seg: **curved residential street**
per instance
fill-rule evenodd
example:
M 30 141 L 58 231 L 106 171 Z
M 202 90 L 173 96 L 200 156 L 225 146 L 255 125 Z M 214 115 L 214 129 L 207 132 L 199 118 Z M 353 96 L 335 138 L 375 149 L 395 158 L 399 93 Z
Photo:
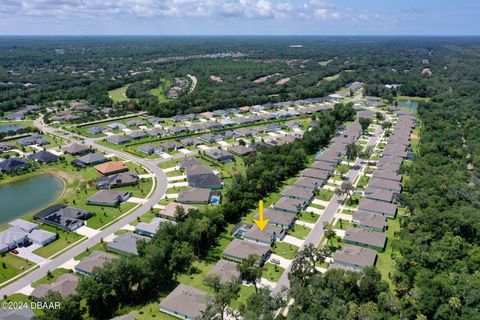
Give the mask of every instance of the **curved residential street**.
M 144 204 L 135 209 L 129 214 L 121 218 L 90 238 L 73 247 L 69 250 L 52 260 L 48 260 L 38 266 L 38 268 L 6 286 L 0 289 L 0 296 L 10 295 L 28 286 L 32 283 L 46 275 L 48 271 L 54 270 L 89 248 L 100 242 L 108 236 L 112 235 L 115 231 L 119 230 L 142 215 L 146 213 L 163 198 L 167 187 L 167 178 L 163 171 L 152 161 L 144 159 L 110 148 L 95 143 L 95 139 L 85 138 L 60 129 L 49 127 L 42 123 L 43 117 L 39 117 L 34 121 L 34 125 L 45 133 L 56 135 L 54 131 L 60 131 L 65 134 L 69 134 L 69 137 L 63 137 L 73 143 L 72 137 L 84 139 L 84 143 L 87 145 L 107 153 L 114 154 L 119 157 L 129 160 L 146 168 L 155 176 L 154 181 L 154 191 Z

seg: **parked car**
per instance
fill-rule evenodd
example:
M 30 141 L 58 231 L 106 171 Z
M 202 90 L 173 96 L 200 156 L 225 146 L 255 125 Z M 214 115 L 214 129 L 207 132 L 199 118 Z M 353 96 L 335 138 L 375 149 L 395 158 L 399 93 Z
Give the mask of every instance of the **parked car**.
M 11 253 L 16 255 L 16 254 L 20 253 L 16 250 L 14 249 L 10 251 Z
M 275 258 L 271 258 L 270 260 L 273 264 L 280 265 L 280 261 L 279 260 Z

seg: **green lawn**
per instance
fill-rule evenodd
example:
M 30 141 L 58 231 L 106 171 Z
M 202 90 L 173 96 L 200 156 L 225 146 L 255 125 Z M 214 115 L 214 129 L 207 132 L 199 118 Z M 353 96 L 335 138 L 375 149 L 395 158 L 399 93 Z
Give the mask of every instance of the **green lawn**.
M 166 96 L 166 91 L 170 88 L 171 84 L 171 81 L 166 79 L 161 79 L 160 82 L 161 82 L 159 86 L 156 88 L 150 90 L 150 93 L 154 96 L 158 98 L 159 102 L 163 102 L 168 101 L 168 98 Z
M 127 89 L 129 85 L 125 85 L 125 86 L 109 91 L 108 92 L 109 97 L 115 102 L 118 102 L 127 101 L 128 99 L 125 94 Z
M 135 319 L 138 320 L 149 320 L 153 319 L 162 320 L 178 320 L 178 318 L 167 314 L 160 311 L 159 307 L 160 301 L 156 301 L 158 302 L 153 302 L 148 304 L 144 306 L 140 309 L 136 311 L 135 312 Z
M 360 185 L 364 187 L 367 186 L 370 178 L 366 176 L 362 175 L 362 177 L 361 175 L 358 181 L 357 184 L 359 187 Z
M 285 242 L 281 242 L 277 241 L 274 245 L 273 252 L 274 253 L 284 258 L 291 260 L 293 260 L 299 249 L 300 248 L 296 246 Z
M 285 269 L 279 266 L 275 265 L 271 263 L 267 263 L 263 266 L 262 271 L 262 277 L 268 280 L 273 282 L 277 282 L 278 281 L 285 270 Z
M 309 223 L 316 223 L 316 222 L 320 216 L 317 214 L 311 212 L 307 212 L 303 211 L 298 215 L 298 220 L 303 221 Z
M 347 196 L 343 201 L 342 204 L 346 206 L 354 208 L 358 207 L 359 201 L 361 197 L 362 196 L 357 195 L 353 195 L 351 198 Z
M 51 272 L 51 275 L 46 275 L 38 280 L 32 283 L 32 287 L 35 287 L 42 284 L 52 284 L 63 274 L 71 272 L 72 271 L 64 268 L 59 268 L 49 272 Z
M 198 261 L 193 264 L 193 268 L 191 274 L 183 274 L 178 276 L 177 280 L 182 283 L 199 289 L 210 293 L 214 292 L 210 287 L 206 286 L 203 282 L 208 272 L 215 264 L 215 262 Z
M 352 223 L 346 220 L 342 219 L 338 219 L 333 228 L 336 229 L 346 230 L 347 228 L 348 227 L 353 225 Z
M 173 159 L 163 162 L 159 163 L 158 166 L 163 169 L 164 169 L 176 166 L 179 162 L 183 160 L 184 159 Z
M 151 222 L 152 219 L 157 216 L 158 210 L 157 212 L 154 208 L 154 211 L 150 211 L 139 217 L 131 223 L 130 224 L 134 226 L 135 226 L 140 222 L 144 222 L 148 223 Z
M 122 215 L 136 206 L 136 203 L 123 203 L 118 207 L 89 206 L 87 208 L 90 212 L 94 213 L 94 216 L 86 221 L 87 226 L 94 229 L 98 229 Z
M 395 256 L 399 255 L 399 253 L 393 250 L 392 245 L 395 240 L 394 233 L 400 230 L 399 218 L 394 219 L 388 219 L 388 229 L 386 233 L 387 239 L 387 244 L 384 252 L 377 252 L 377 258 L 376 267 L 379 271 L 381 275 L 383 280 L 387 281 L 392 289 L 394 285 L 390 276 L 393 276 L 395 269 Z
M 51 243 L 34 251 L 34 253 L 43 257 L 48 258 L 83 238 L 83 236 L 73 232 L 67 232 L 60 229 L 56 229 L 56 228 L 52 226 L 42 225 L 40 228 L 58 234 L 59 238 Z
M 0 257 L 0 283 L 2 283 L 13 277 L 34 266 L 34 263 L 27 260 L 14 255 L 10 253 L 6 253 L 5 256 Z
M 304 226 L 296 224 L 292 227 L 292 229 L 288 231 L 288 234 L 292 236 L 300 239 L 305 240 L 309 233 L 310 233 L 311 229 L 305 226 Z
M 29 297 L 26 295 L 18 293 L 14 293 L 16 294 L 12 294 L 5 299 L 0 300 L 0 303 L 7 302 L 28 303 L 29 305 L 31 301 Z M 32 310 L 37 317 L 41 315 L 42 313 L 41 309 L 38 309 L 36 308 Z
M 83 259 L 83 258 L 88 256 L 94 251 L 106 251 L 106 247 L 105 249 L 106 243 L 102 243 L 100 242 L 89 248 L 80 254 L 74 257 L 74 259 L 78 261 L 79 260 Z M 116 254 L 111 252 L 111 254 Z
M 330 201 L 334 194 L 334 192 L 330 190 L 325 189 L 321 189 L 317 191 L 319 192 L 318 193 L 316 197 L 317 199 L 325 201 Z
M 325 208 L 325 206 L 319 204 L 311 203 L 310 202 L 309 206 L 315 208 L 322 210 L 326 209 Z
M 172 177 L 179 176 L 183 175 L 183 172 L 179 170 L 173 170 L 175 171 L 170 171 L 164 174 L 168 177 Z

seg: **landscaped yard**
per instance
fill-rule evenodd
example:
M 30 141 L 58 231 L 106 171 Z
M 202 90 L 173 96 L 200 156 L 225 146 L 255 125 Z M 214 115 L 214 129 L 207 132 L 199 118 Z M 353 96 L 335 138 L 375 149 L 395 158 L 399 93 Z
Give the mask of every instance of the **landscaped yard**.
M 179 162 L 183 160 L 184 159 L 174 159 L 159 163 L 158 166 L 163 169 L 169 168 L 171 167 L 175 167 Z
M 305 226 L 304 226 L 296 224 L 288 231 L 288 234 L 292 236 L 300 239 L 305 240 L 309 233 L 310 233 L 311 229 Z
M 285 242 L 276 241 L 272 252 L 282 257 L 290 260 L 294 259 L 299 249 L 300 248 L 296 246 Z
M 392 249 L 392 245 L 395 240 L 394 234 L 401 229 L 398 216 L 396 219 L 388 219 L 388 229 L 386 233 L 387 239 L 387 244 L 384 252 L 377 252 L 377 258 L 376 267 L 379 271 L 381 275 L 383 280 L 387 281 L 392 289 L 394 285 L 390 277 L 393 273 L 395 269 L 395 262 L 394 257 L 400 254 Z
M 325 208 L 325 206 L 319 204 L 311 203 L 310 202 L 309 206 L 315 208 L 319 209 L 320 210 L 324 210 Z
M 56 229 L 55 227 L 46 225 L 42 225 L 41 229 L 58 234 L 59 238 L 51 243 L 34 251 L 34 253 L 43 257 L 47 258 L 55 254 L 76 242 L 85 237 L 73 232 L 67 232 L 60 229 Z
M 100 242 L 89 248 L 80 254 L 74 257 L 75 260 L 80 260 L 87 256 L 88 256 L 94 251 L 106 251 L 105 247 L 106 245 L 106 243 L 102 243 Z M 110 253 L 115 255 L 115 253 L 111 252 Z
M 6 253 L 6 255 L 0 258 L 0 284 L 7 280 L 17 275 L 35 265 L 33 263 L 27 260 L 14 255 L 10 253 Z
M 354 225 L 349 221 L 342 219 L 338 219 L 334 226 L 332 227 L 335 229 L 339 229 L 343 230 L 347 229 L 347 227 Z
M 59 268 L 49 272 L 52 274 L 48 275 L 48 274 L 36 281 L 32 283 L 32 287 L 35 287 L 42 284 L 52 284 L 62 275 L 66 273 L 69 273 L 69 270 L 64 268 Z
M 317 199 L 325 201 L 330 201 L 334 194 L 334 192 L 330 190 L 324 189 L 320 189 L 319 191 L 318 189 L 318 193 L 316 196 Z
M 303 211 L 298 215 L 298 220 L 303 221 L 309 223 L 316 223 L 316 222 L 320 216 L 320 215 L 311 212 L 307 212 Z
M 285 270 L 285 269 L 279 266 L 275 265 L 271 263 L 267 263 L 263 266 L 262 271 L 262 277 L 268 280 L 273 282 L 277 282 Z

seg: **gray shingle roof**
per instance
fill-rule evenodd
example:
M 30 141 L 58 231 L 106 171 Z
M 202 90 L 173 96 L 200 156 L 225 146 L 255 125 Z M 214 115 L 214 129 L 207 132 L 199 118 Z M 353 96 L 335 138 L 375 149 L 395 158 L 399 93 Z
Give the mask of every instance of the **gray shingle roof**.
M 191 319 L 195 319 L 200 318 L 206 309 L 207 299 L 207 293 L 198 289 L 183 284 L 179 284 L 160 304 L 160 309 L 172 313 L 177 313 L 183 317 L 185 316 Z
M 386 243 L 386 237 L 384 233 L 369 231 L 359 228 L 352 227 L 348 227 L 345 233 L 344 241 L 350 241 L 354 242 L 368 245 L 381 248 L 384 248 Z
M 345 263 L 349 265 L 353 265 L 362 268 L 372 266 L 374 266 L 376 258 L 376 251 L 371 249 L 355 246 L 348 245 L 344 245 L 341 250 L 337 250 L 333 255 L 334 263 Z

